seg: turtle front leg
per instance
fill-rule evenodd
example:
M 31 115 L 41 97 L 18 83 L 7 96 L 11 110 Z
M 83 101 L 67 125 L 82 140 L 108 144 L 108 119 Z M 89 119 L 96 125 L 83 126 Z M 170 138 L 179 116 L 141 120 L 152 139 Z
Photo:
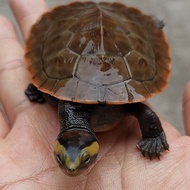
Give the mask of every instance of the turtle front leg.
M 31 85 L 30 83 L 25 91 L 25 93 L 31 102 L 36 102 L 41 103 L 45 102 L 45 100 L 41 91 L 39 91 L 31 82 Z
M 142 139 L 137 145 L 143 155 L 144 156 L 148 155 L 151 160 L 152 158 L 152 156 L 155 155 L 160 159 L 160 154 L 163 148 L 166 150 L 169 150 L 169 146 L 166 139 L 165 132 L 164 132 L 160 121 L 158 117 L 149 107 L 142 103 L 136 103 L 129 105 L 131 114 L 135 116 L 138 120 L 142 134 Z

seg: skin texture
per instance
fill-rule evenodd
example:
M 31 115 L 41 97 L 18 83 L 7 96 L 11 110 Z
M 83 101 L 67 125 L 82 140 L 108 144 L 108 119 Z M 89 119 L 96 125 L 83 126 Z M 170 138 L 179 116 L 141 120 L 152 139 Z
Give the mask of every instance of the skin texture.
M 141 137 L 136 121 L 133 117 L 129 117 L 122 121 L 119 126 L 111 131 L 99 134 L 97 136 L 101 145 L 97 163 L 85 174 L 75 178 L 71 178 L 64 175 L 58 167 L 53 158 L 53 143 L 59 131 L 59 125 L 56 110 L 48 104 L 42 105 L 30 103 L 24 93 L 25 90 L 30 81 L 28 74 L 25 68 L 23 57 L 24 53 L 23 49 L 19 42 L 13 26 L 6 18 L 0 16 L 0 99 L 8 117 L 8 123 L 3 116 L 2 112 L 0 116 L 0 189 L 16 190 L 35 189 L 46 189 L 50 190 L 73 189 L 155 189 L 188 189 L 190 185 L 190 175 L 189 171 L 190 159 L 190 121 L 188 115 L 190 112 L 190 83 L 185 90 L 183 102 L 185 127 L 187 132 L 187 136 L 182 136 L 175 128 L 165 121 L 161 119 L 170 147 L 170 152 L 165 152 L 160 162 L 156 159 L 150 161 L 142 156 L 135 146 Z M 47 10 L 46 4 L 41 0 L 10 0 L 11 6 L 22 31 L 24 39 L 25 39 L 31 26 L 36 20 L 40 14 Z

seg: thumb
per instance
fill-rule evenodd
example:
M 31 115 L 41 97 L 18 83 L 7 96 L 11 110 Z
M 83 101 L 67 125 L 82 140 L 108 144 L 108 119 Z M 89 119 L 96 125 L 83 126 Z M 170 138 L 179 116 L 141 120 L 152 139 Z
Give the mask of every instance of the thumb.
M 184 90 L 183 97 L 183 116 L 185 128 L 187 135 L 190 135 L 190 116 L 189 118 L 190 114 L 190 82 L 188 82 Z

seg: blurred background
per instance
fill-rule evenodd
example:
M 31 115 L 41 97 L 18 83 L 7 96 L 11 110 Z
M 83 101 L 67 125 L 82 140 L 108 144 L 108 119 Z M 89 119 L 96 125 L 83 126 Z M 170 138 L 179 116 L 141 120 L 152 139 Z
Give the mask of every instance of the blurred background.
M 137 0 L 106 0 L 106 2 L 119 2 L 131 6 L 138 8 L 147 14 L 152 15 L 165 22 L 166 25 L 164 29 L 169 44 L 171 49 L 172 64 L 172 68 L 170 80 L 168 85 L 164 92 L 148 100 L 151 105 L 156 112 L 163 118 L 169 122 L 173 125 L 184 134 L 183 120 L 182 113 L 182 100 L 183 90 L 186 84 L 190 79 L 190 20 L 190 1 L 188 0 Z M 10 8 L 7 0 L 0 0 L 0 14 L 7 16 L 16 26 L 16 22 Z M 70 3 L 74 1 L 66 0 L 46 0 L 46 1 L 50 8 L 58 5 Z M 22 42 L 22 38 L 20 34 L 20 38 Z M 18 32 L 20 32 L 18 27 L 17 26 Z M 99 0 L 94 0 L 97 2 Z

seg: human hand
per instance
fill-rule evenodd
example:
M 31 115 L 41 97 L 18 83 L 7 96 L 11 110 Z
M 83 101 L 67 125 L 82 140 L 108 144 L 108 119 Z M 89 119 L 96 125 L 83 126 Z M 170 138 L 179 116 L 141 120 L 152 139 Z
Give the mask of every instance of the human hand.
M 64 175 L 59 168 L 54 160 L 53 149 L 53 145 L 59 131 L 59 124 L 56 109 L 47 104 L 41 105 L 29 102 L 24 92 L 30 82 L 29 76 L 24 64 L 24 51 L 18 40 L 18 38 L 13 26 L 6 18 L 0 17 L 0 99 L 8 117 L 9 123 L 4 119 L 2 112 L 0 115 L 0 189 L 20 189 L 52 189 L 56 190 L 63 189 L 132 189 L 188 189 L 190 184 L 190 175 L 188 167 L 190 163 L 190 138 L 187 136 L 182 136 L 173 126 L 162 120 L 163 127 L 166 133 L 168 142 L 170 145 L 170 152 L 164 152 L 160 162 L 156 159 L 151 161 L 147 158 L 144 158 L 135 146 L 140 139 L 140 132 L 136 120 L 132 117 L 127 118 L 117 127 L 111 131 L 97 134 L 100 144 L 100 152 L 96 164 L 92 167 L 83 175 L 76 177 L 69 177 Z M 41 14 L 47 10 L 47 5 L 41 0 L 10 0 L 11 6 L 23 34 L 24 39 L 26 38 L 31 26 Z M 190 84 L 184 96 L 184 112 L 187 135 L 190 135 L 190 121 L 187 115 L 190 111 Z

